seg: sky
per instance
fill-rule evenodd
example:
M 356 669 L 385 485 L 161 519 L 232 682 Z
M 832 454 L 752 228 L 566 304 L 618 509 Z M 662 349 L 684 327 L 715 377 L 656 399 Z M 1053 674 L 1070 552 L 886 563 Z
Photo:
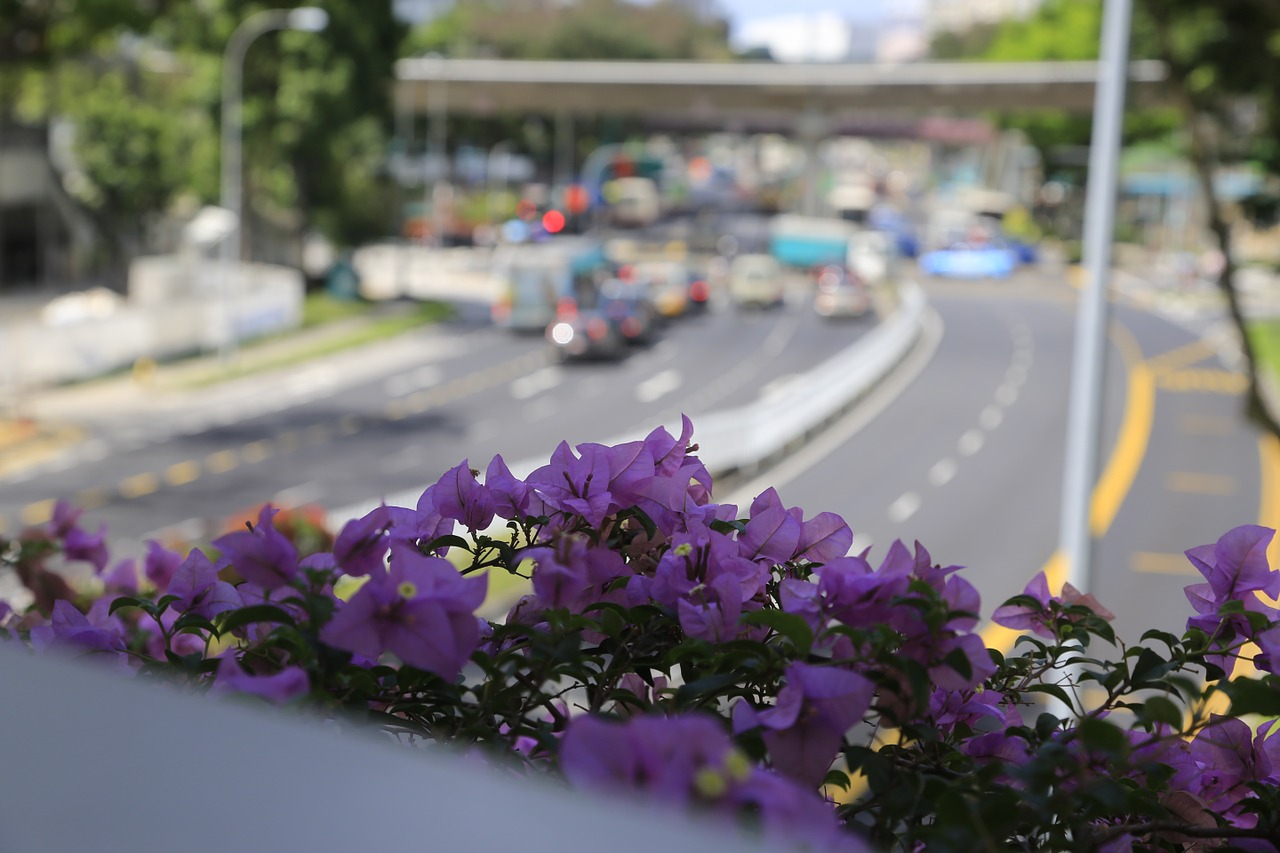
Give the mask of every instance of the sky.
M 731 20 L 731 39 L 736 47 L 744 48 L 763 44 L 769 47 L 775 59 L 786 61 L 809 59 L 829 60 L 844 57 L 849 47 L 848 25 L 870 24 L 883 21 L 891 15 L 900 16 L 916 13 L 923 7 L 923 0 L 786 0 L 718 0 L 718 4 Z

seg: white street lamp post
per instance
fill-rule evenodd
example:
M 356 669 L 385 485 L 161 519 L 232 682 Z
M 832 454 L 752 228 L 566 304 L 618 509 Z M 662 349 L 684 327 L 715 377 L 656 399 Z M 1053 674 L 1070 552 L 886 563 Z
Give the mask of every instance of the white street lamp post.
M 503 139 L 493 145 L 488 154 L 486 162 L 487 206 L 488 217 L 490 225 L 497 225 L 497 211 L 494 197 L 496 188 L 500 185 L 495 179 L 495 161 L 499 153 L 503 154 L 504 162 L 502 179 L 500 186 L 504 191 L 509 183 L 510 175 L 510 149 L 513 143 L 511 139 Z
M 227 321 L 226 337 L 222 343 L 223 356 L 228 358 L 233 354 L 237 339 L 230 303 L 230 295 L 234 292 L 233 271 L 240 257 L 243 211 L 242 186 L 242 140 L 243 64 L 250 44 L 263 33 L 279 29 L 290 29 L 308 32 L 319 32 L 328 25 L 328 13 L 318 7 L 300 7 L 295 9 L 275 9 L 262 11 L 245 18 L 232 33 L 225 48 L 222 69 L 222 100 L 220 206 L 232 213 L 231 226 L 220 246 L 220 260 L 223 295 L 227 305 Z

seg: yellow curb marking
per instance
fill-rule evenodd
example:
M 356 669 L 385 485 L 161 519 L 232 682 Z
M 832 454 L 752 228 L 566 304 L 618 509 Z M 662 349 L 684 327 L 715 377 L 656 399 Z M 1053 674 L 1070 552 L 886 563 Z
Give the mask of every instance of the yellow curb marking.
M 1230 476 L 1189 472 L 1171 472 L 1165 476 L 1165 488 L 1171 491 L 1195 494 L 1219 496 L 1227 496 L 1235 494 L 1238 490 L 1238 483 L 1236 478 Z
M 214 474 L 225 473 L 238 467 L 240 462 L 238 454 L 231 450 L 223 450 L 209 454 L 205 460 L 205 467 L 209 472 Z
M 260 440 L 245 444 L 241 450 L 241 457 L 246 464 L 251 464 L 265 460 L 271 455 L 271 444 L 266 440 Z
M 96 488 L 82 490 L 74 496 L 74 503 L 80 508 L 86 510 L 91 510 L 102 507 L 108 501 L 108 494 L 104 489 Z
M 1130 569 L 1141 573 L 1198 576 L 1198 571 L 1183 554 L 1147 552 L 1134 552 L 1130 557 Z
M 1214 355 L 1214 350 L 1202 339 L 1197 339 L 1174 349 L 1155 356 L 1147 360 L 1148 366 L 1159 372 L 1166 372 L 1189 366 L 1204 360 Z
M 147 472 L 128 477 L 121 481 L 118 486 L 118 490 L 121 496 L 127 499 L 131 499 L 147 495 L 156 491 L 160 484 L 159 479 L 154 474 Z
M 166 470 L 164 476 L 164 481 L 171 486 L 181 486 L 194 481 L 200 477 L 201 471 L 199 463 L 193 460 L 186 460 L 169 466 Z
M 1113 324 L 1111 338 L 1128 368 L 1129 378 L 1126 405 L 1117 441 L 1106 467 L 1093 490 L 1090 519 L 1091 534 L 1100 539 L 1109 529 L 1125 497 L 1131 488 L 1145 455 L 1153 424 L 1156 395 L 1152 372 L 1143 362 L 1141 349 L 1132 334 L 1122 326 Z
M 1225 416 L 1190 414 L 1183 414 L 1178 421 L 1178 430 L 1188 435 L 1222 436 L 1233 434 L 1237 428 L 1237 422 L 1233 419 Z
M 1157 373 L 1156 383 L 1161 390 L 1176 392 L 1194 392 L 1236 395 L 1244 392 L 1248 386 L 1248 379 L 1242 374 L 1222 370 L 1200 369 L 1185 369 L 1177 371 Z
M 20 522 L 25 525 L 36 525 L 45 523 L 51 519 L 55 501 L 51 498 L 26 505 L 20 512 Z

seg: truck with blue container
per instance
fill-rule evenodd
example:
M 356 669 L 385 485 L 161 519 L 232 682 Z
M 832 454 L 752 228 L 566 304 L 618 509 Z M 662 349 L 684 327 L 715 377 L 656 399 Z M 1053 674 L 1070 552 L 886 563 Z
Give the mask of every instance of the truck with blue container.
M 781 214 L 771 219 L 769 253 L 781 263 L 788 266 L 809 269 L 817 265 L 846 263 L 850 242 L 858 227 L 850 222 L 839 219 L 803 216 L 791 214 Z

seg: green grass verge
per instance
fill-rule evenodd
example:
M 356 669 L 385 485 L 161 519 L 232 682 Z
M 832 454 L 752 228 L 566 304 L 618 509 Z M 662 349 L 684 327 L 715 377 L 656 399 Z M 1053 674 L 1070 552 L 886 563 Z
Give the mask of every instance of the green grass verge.
M 338 299 L 325 292 L 317 292 L 306 295 L 302 312 L 302 328 L 309 328 L 341 320 L 364 316 L 370 312 L 373 306 L 369 303 L 358 300 Z
M 442 321 L 451 315 L 453 308 L 443 303 L 425 302 L 417 305 L 410 311 L 369 320 L 344 332 L 281 352 L 270 357 L 254 358 L 254 351 L 276 343 L 288 334 L 268 337 L 245 345 L 241 349 L 242 360 L 236 364 L 212 366 L 209 371 L 190 377 L 179 383 L 183 387 L 198 388 L 245 376 L 300 364 L 327 355 L 382 340 L 425 325 Z
M 1248 324 L 1248 335 L 1255 354 L 1259 371 L 1269 373 L 1272 377 L 1280 378 L 1280 319 L 1272 319 L 1252 322 Z

